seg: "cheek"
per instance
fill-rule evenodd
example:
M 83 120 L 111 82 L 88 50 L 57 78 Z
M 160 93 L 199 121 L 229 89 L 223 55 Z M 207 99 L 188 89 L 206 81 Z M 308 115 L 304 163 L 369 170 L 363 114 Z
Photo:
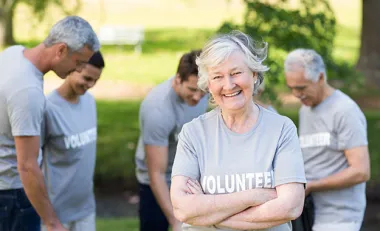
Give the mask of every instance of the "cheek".
M 221 90 L 221 88 L 220 84 L 216 82 L 213 82 L 208 85 L 208 86 L 210 93 L 212 93 L 214 95 L 218 95 Z

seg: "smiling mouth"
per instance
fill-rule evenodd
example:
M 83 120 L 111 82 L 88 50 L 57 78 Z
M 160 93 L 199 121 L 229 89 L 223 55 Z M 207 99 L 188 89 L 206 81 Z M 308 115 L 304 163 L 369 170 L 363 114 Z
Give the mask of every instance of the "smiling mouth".
M 233 97 L 238 95 L 243 91 L 242 90 L 229 94 L 225 94 L 222 96 L 229 97 Z

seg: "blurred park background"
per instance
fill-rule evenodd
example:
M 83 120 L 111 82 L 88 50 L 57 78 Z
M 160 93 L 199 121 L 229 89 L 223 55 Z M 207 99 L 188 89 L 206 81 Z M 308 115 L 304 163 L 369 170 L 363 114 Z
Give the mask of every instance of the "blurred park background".
M 74 14 L 86 18 L 98 33 L 104 26 L 111 25 L 127 28 L 143 28 L 144 38 L 141 51 L 136 51 L 134 45 L 108 45 L 100 48 L 105 57 L 106 67 L 97 85 L 91 91 L 97 99 L 98 111 L 98 147 L 95 180 L 97 199 L 98 230 L 138 230 L 136 186 L 134 171 L 134 153 L 139 134 L 138 115 L 139 104 L 147 92 L 155 85 L 175 74 L 180 56 L 191 49 L 199 49 L 213 34 L 238 29 L 251 34 L 255 39 L 269 41 L 269 55 L 267 63 L 272 68 L 266 76 L 266 99 L 274 104 L 281 113 L 292 118 L 297 125 L 299 103 L 289 93 L 285 86 L 282 63 L 287 51 L 300 47 L 312 48 L 321 53 L 327 64 L 329 81 L 332 85 L 341 89 L 353 97 L 360 105 L 367 117 L 372 176 L 367 188 L 368 206 L 363 230 L 379 230 L 376 225 L 380 223 L 380 124 L 380 26 L 379 19 L 380 1 L 374 0 L 0 0 L 0 51 L 12 43 L 24 44 L 27 48 L 38 44 L 47 34 L 50 27 L 58 20 L 68 14 Z M 59 85 L 62 81 L 49 72 L 45 78 L 45 92 L 48 93 Z

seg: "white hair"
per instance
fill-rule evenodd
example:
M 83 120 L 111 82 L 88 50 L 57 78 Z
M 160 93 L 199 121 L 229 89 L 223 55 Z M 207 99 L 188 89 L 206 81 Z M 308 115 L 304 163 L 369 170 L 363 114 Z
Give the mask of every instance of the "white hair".
M 100 48 L 100 44 L 96 34 L 91 26 L 87 21 L 80 17 L 76 16 L 68 16 L 61 20 L 56 23 L 51 29 L 48 36 L 44 41 L 43 44 L 47 47 L 53 46 L 54 44 L 61 43 L 65 43 L 68 47 L 70 52 L 75 52 L 81 49 L 86 46 L 94 52 L 98 51 Z
M 316 51 L 309 49 L 296 49 L 288 54 L 285 60 L 284 64 L 285 72 L 293 71 L 295 67 L 299 67 L 304 69 L 304 74 L 305 78 L 314 82 L 317 82 L 321 73 L 323 73 L 325 82 L 327 81 L 326 71 L 324 62 L 322 58 Z
M 199 74 L 198 86 L 202 91 L 208 92 L 208 68 L 217 66 L 223 62 L 235 51 L 240 51 L 244 54 L 246 63 L 252 72 L 258 73 L 258 80 L 254 86 L 254 95 L 264 79 L 263 73 L 270 69 L 261 63 L 266 59 L 268 45 L 266 42 L 262 42 L 262 46 L 247 35 L 239 31 L 230 32 L 232 33 L 219 35 L 207 42 L 205 46 L 204 46 L 200 55 L 196 60 L 197 66 L 198 64 Z

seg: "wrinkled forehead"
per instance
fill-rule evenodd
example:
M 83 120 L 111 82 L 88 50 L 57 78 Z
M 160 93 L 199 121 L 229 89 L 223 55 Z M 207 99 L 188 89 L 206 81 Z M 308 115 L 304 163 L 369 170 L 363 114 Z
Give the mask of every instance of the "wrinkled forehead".
M 243 52 L 235 50 L 227 56 L 226 56 L 222 59 L 216 64 L 208 67 L 208 72 L 211 73 L 216 73 L 235 70 L 236 69 L 242 68 L 247 66 L 247 61 L 245 56 Z

